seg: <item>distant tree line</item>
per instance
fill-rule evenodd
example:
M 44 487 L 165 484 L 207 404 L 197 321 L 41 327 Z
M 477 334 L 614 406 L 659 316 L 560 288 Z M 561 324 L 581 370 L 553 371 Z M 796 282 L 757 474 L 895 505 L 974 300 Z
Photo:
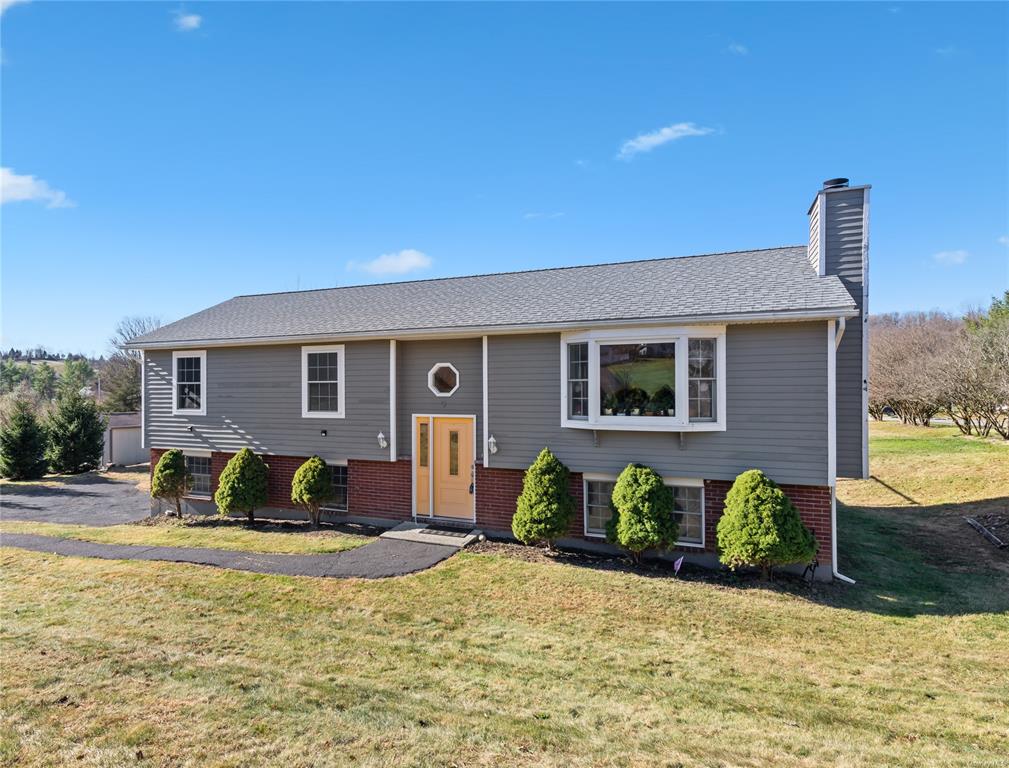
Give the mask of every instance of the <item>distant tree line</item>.
M 994 298 L 988 309 L 972 311 L 961 317 L 938 312 L 876 315 L 869 319 L 869 413 L 877 421 L 890 412 L 906 423 L 928 426 L 936 416 L 948 416 L 963 433 L 987 437 L 993 433 L 1009 440 L 1009 290 L 1001 297 Z

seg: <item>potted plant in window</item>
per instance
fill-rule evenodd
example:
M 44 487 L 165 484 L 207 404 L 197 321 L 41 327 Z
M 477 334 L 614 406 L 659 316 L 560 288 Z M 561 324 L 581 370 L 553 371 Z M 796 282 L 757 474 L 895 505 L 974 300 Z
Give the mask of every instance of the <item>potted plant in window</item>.
M 653 396 L 653 402 L 656 407 L 656 415 L 665 416 L 671 415 L 670 412 L 675 410 L 675 394 L 672 388 L 668 385 L 663 385 Z
M 627 401 L 628 408 L 627 415 L 640 416 L 648 401 L 648 394 L 642 389 L 638 388 L 634 388 L 629 391 Z
M 615 393 L 610 393 L 603 396 L 602 407 L 603 415 L 612 415 L 616 412 L 617 406 L 617 401 Z

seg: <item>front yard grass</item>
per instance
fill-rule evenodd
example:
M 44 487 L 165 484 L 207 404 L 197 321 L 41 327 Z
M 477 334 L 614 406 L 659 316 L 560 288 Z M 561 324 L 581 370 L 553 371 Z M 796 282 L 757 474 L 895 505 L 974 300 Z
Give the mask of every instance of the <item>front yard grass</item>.
M 1 549 L 0 759 L 7 765 L 164 766 L 753 766 L 1004 766 L 1009 742 L 1009 598 L 998 562 L 960 554 L 952 565 L 935 558 L 918 522 L 941 508 L 924 483 L 916 489 L 924 506 L 847 507 L 840 511 L 841 570 L 859 580 L 856 586 L 764 588 L 745 578 L 733 586 L 463 552 L 431 570 L 404 578 L 370 581 L 276 577 L 165 563 L 88 560 Z M 1006 453 L 973 466 L 973 493 L 991 493 L 985 475 L 1002 471 Z M 929 454 L 936 473 L 963 472 L 955 451 Z M 896 463 L 882 479 L 908 495 Z M 959 503 L 990 501 L 998 496 L 971 497 L 965 486 Z M 974 533 L 973 553 L 991 547 Z

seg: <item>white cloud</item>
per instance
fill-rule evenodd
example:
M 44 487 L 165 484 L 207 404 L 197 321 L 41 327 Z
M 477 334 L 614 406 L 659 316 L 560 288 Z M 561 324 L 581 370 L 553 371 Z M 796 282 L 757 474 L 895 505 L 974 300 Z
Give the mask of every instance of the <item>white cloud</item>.
M 351 261 L 348 265 L 348 269 L 356 269 L 377 275 L 398 275 L 429 268 L 433 260 L 423 252 L 413 249 L 405 249 L 398 252 L 384 254 L 370 261 L 360 263 Z
M 199 28 L 202 23 L 202 19 L 201 15 L 189 13 L 189 14 L 178 11 L 175 15 L 175 25 L 177 30 L 185 32 L 189 31 L 193 31 Z
M 934 254 L 932 258 L 938 264 L 950 266 L 959 265 L 965 262 L 969 253 L 965 250 L 956 250 L 942 251 Z
M 4 13 L 7 10 L 14 5 L 26 3 L 31 0 L 0 0 L 0 14 Z
M 749 54 L 749 50 L 748 47 L 740 43 L 733 42 L 728 46 L 727 51 L 735 55 L 741 56 L 745 56 Z
M 628 160 L 637 154 L 648 152 L 662 145 L 685 137 L 710 135 L 715 129 L 698 126 L 691 122 L 686 122 L 669 125 L 653 132 L 640 135 L 623 143 L 617 155 L 617 159 Z
M 1003 235 L 998 238 L 998 243 L 1005 246 L 1009 246 L 1009 235 Z
M 64 192 L 50 187 L 47 182 L 30 175 L 21 175 L 14 173 L 11 168 L 3 167 L 0 171 L 0 203 L 5 204 L 14 202 L 29 201 L 45 202 L 47 208 L 55 208 L 72 207 L 77 204 L 68 198 Z
M 563 217 L 566 214 L 563 212 L 528 212 L 523 215 L 523 219 L 529 220 L 538 219 L 555 219 Z

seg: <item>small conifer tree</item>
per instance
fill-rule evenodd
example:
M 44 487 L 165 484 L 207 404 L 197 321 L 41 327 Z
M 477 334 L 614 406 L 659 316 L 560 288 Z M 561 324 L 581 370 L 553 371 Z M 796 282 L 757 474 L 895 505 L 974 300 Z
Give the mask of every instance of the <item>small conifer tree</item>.
M 10 415 L 5 418 L 0 426 L 0 476 L 14 480 L 29 480 L 41 478 L 45 474 L 47 466 L 45 458 L 45 434 L 35 415 L 32 405 L 27 398 L 17 397 L 13 403 Z
M 304 506 L 307 510 L 310 522 L 313 528 L 318 528 L 320 522 L 321 506 L 333 497 L 333 490 L 330 471 L 323 460 L 317 456 L 312 456 L 300 466 L 293 477 L 291 497 L 292 502 Z
M 263 459 L 248 448 L 243 448 L 230 459 L 220 476 L 218 489 L 213 497 L 221 515 L 226 515 L 237 512 L 245 512 L 249 523 L 255 523 L 254 513 L 256 508 L 263 506 L 268 502 L 268 468 Z
M 177 517 L 182 517 L 181 500 L 192 486 L 192 477 L 186 467 L 184 454 L 179 449 L 171 449 L 162 454 L 154 470 L 151 482 L 151 497 L 172 502 L 175 507 Z
M 734 569 L 740 566 L 755 566 L 760 568 L 764 579 L 770 578 L 774 566 L 809 562 L 816 553 L 817 544 L 813 535 L 801 521 L 798 511 L 778 485 L 759 470 L 753 469 L 739 474 L 727 495 L 723 514 L 717 525 L 717 536 L 721 562 Z
M 524 475 L 522 492 L 518 498 L 516 511 L 512 520 L 512 533 L 525 544 L 544 543 L 549 548 L 557 538 L 561 537 L 567 530 L 575 508 L 574 500 L 569 491 L 569 470 L 548 448 L 544 448 Z
M 74 474 L 97 468 L 101 462 L 104 445 L 105 424 L 94 401 L 72 390 L 66 390 L 59 398 L 48 420 L 46 457 L 51 471 L 59 473 Z
M 614 513 L 607 526 L 607 539 L 628 551 L 634 560 L 638 561 L 642 552 L 654 548 L 662 549 L 674 545 L 678 534 L 678 525 L 673 516 L 674 501 L 672 490 L 664 484 L 660 475 L 650 468 L 639 464 L 630 464 L 622 471 L 614 487 L 612 502 Z

